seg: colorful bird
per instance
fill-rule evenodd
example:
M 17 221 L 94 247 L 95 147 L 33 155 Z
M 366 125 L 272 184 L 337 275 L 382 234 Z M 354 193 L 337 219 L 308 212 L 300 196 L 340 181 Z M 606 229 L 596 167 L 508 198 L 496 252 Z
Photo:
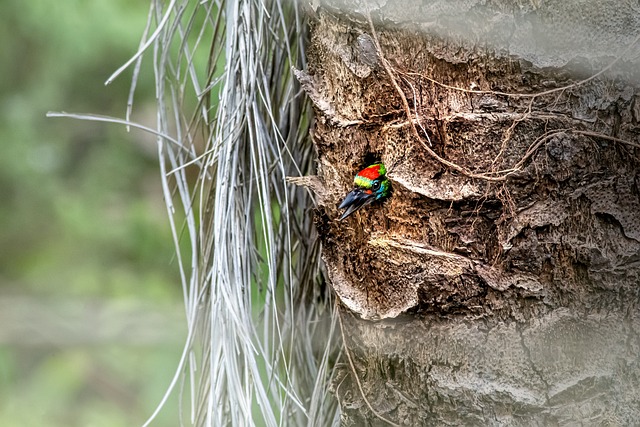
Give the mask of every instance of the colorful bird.
M 340 216 L 341 221 L 362 207 L 384 198 L 390 194 L 391 190 L 391 185 L 386 176 L 386 167 L 381 163 L 377 163 L 369 166 L 362 170 L 355 176 L 354 181 L 356 188 L 351 191 L 340 204 L 339 209 L 346 209 L 344 213 Z

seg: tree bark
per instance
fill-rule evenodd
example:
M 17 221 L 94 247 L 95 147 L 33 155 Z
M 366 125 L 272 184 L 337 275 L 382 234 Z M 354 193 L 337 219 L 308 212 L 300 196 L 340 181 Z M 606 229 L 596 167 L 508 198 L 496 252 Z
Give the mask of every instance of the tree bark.
M 318 152 L 319 204 L 315 217 L 330 283 L 343 304 L 341 314 L 347 356 L 333 387 L 342 407 L 343 425 L 595 425 L 628 425 L 640 418 L 639 330 L 640 248 L 640 97 L 638 89 L 639 13 L 611 1 L 583 7 L 579 2 L 432 2 L 388 3 L 373 10 L 361 5 L 345 11 L 332 4 L 313 10 L 307 69 L 296 73 L 317 110 L 313 138 Z M 383 160 L 393 187 L 393 195 L 338 222 L 338 207 L 359 168 Z

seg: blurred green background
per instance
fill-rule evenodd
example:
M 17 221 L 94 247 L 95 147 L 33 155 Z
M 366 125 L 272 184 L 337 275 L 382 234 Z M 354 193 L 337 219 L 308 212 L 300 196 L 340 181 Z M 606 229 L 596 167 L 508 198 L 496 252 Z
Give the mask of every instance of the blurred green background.
M 1 142 L 0 169 L 0 426 L 140 426 L 157 406 L 174 373 L 187 332 L 178 271 L 160 184 L 154 138 L 116 125 L 45 117 L 47 111 L 69 111 L 124 117 L 132 70 L 128 70 L 107 88 L 102 83 L 136 51 L 147 17 L 149 0 L 69 0 L 64 2 L 3 0 L 0 21 L 0 137 Z M 134 120 L 153 126 L 155 116 L 154 85 L 150 61 L 145 61 L 134 104 Z M 178 426 L 178 408 L 176 392 L 153 426 Z

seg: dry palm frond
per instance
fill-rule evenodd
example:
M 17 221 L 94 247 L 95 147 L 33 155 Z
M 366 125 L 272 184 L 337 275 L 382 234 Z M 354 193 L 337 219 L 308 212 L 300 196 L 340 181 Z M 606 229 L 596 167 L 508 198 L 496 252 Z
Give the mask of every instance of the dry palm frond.
M 148 131 L 157 138 L 163 190 L 181 274 L 189 334 L 174 377 L 157 409 L 144 426 L 150 425 L 178 384 L 183 398 L 188 384 L 191 399 L 188 422 L 196 426 L 241 425 L 335 425 L 340 421 L 336 402 L 327 392 L 336 352 L 337 319 L 330 297 L 322 289 L 319 282 L 320 248 L 311 223 L 310 201 L 305 190 L 286 183 L 285 176 L 312 174 L 314 151 L 307 136 L 311 112 L 290 70 L 303 67 L 305 27 L 296 2 L 251 0 L 169 1 L 152 0 L 147 24 L 138 52 L 107 80 L 108 84 L 133 64 L 133 79 L 125 119 L 85 114 L 49 113 L 49 116 L 109 122 Z M 130 118 L 142 58 L 152 51 L 158 104 L 156 129 L 133 122 Z
M 166 3 L 153 0 L 147 29 L 155 28 L 128 65 L 139 62 L 146 51 L 153 49 L 158 105 L 158 146 L 165 194 L 182 275 L 189 333 L 182 360 L 167 395 L 176 384 L 191 384 L 190 422 L 195 425 L 331 425 L 337 422 L 337 404 L 326 394 L 336 325 L 331 303 L 318 305 L 319 247 L 310 221 L 308 197 L 303 190 L 286 184 L 285 176 L 312 173 L 314 153 L 307 137 L 310 110 L 291 73 L 291 66 L 303 67 L 305 28 L 296 2 L 245 0 L 199 2 L 183 0 Z

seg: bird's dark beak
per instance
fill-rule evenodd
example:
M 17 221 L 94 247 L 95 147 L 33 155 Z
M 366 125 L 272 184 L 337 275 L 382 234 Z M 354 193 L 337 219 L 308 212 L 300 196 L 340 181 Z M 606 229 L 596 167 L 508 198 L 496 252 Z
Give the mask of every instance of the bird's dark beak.
M 340 205 L 338 209 L 346 209 L 339 219 L 343 220 L 357 210 L 366 205 L 372 203 L 375 199 L 375 194 L 372 192 L 368 192 L 360 188 L 356 188 L 347 195 Z

